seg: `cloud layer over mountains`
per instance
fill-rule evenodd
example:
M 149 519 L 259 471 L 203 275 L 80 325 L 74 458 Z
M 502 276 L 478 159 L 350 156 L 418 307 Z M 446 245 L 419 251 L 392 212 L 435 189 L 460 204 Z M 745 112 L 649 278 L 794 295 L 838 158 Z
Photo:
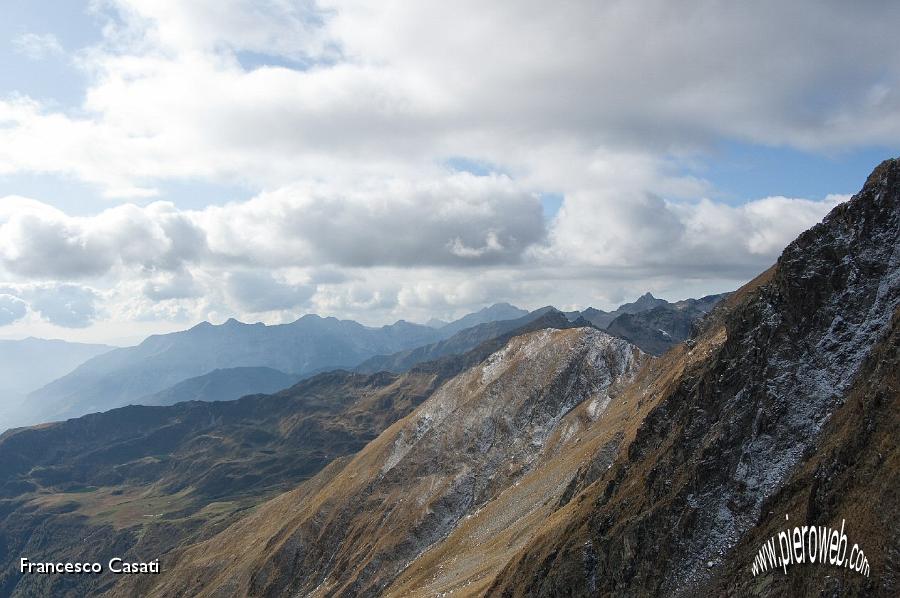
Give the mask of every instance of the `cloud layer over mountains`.
M 767 197 L 727 201 L 703 175 L 703 161 L 722 141 L 828 153 L 900 139 L 900 46 L 892 26 L 900 8 L 890 3 L 759 3 L 575 2 L 553 7 L 535 2 L 454 3 L 426 2 L 184 2 L 113 0 L 92 5 L 102 29 L 95 44 L 65 48 L 44 31 L 19 40 L 22 61 L 64 60 L 84 75 L 83 102 L 72 106 L 18 92 L 0 97 L 0 176 L 35 176 L 87 186 L 110 203 L 101 208 L 80 212 L 54 195 L 0 197 L 0 324 L 69 326 L 219 318 L 234 314 L 277 322 L 311 310 L 374 321 L 458 313 L 484 301 L 509 300 L 531 307 L 546 303 L 608 305 L 649 287 L 678 296 L 729 289 L 770 263 L 784 244 L 843 199 Z M 215 198 L 187 205 L 168 196 L 172 185 L 197 183 Z M 548 197 L 563 197 L 560 210 L 549 208 Z

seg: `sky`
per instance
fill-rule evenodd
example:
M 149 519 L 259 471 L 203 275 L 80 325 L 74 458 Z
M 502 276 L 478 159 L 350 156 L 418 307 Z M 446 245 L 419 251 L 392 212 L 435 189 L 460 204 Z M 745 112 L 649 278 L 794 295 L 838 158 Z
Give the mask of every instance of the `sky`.
M 455 317 L 501 300 L 524 307 L 609 308 L 649 291 L 671 300 L 733 290 L 773 263 L 788 242 L 858 190 L 875 164 L 900 154 L 900 3 L 884 1 L 622 1 L 366 2 L 359 0 L 96 0 L 86 1 L 4 0 L 0 22 L 0 338 L 47 337 L 130 345 L 147 335 L 230 318 L 281 324 L 308 312 L 354 319 L 370 325 Z

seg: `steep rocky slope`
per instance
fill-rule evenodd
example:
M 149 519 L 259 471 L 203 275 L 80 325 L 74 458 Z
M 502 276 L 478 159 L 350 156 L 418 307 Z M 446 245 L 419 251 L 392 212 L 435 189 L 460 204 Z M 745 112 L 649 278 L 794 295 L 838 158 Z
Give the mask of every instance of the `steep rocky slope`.
M 305 487 L 277 498 L 215 538 L 187 550 L 151 592 L 158 595 L 373 595 L 384 589 L 408 564 L 539 465 L 559 445 L 561 425 L 570 428 L 574 417 L 600 418 L 615 391 L 631 377 L 644 357 L 631 344 L 587 327 L 565 330 L 545 329 L 516 337 L 484 362 L 447 382 L 412 414 L 393 425 L 341 469 L 313 494 Z M 128 587 L 116 590 L 124 595 L 135 590 Z M 572 412 L 578 405 L 584 406 L 580 416 Z
M 852 507 L 836 497 L 843 491 L 852 495 L 876 482 L 851 482 L 851 467 L 883 475 L 878 484 L 896 480 L 896 427 L 891 440 L 873 416 L 896 405 L 896 346 L 895 314 L 900 301 L 900 162 L 891 159 L 874 170 L 862 191 L 792 243 L 783 253 L 775 267 L 722 304 L 688 355 L 702 347 L 709 355 L 688 369 L 658 398 L 623 455 L 572 502 L 548 522 L 534 540 L 513 558 L 489 589 L 491 594 L 510 596 L 642 594 L 685 595 L 712 584 L 724 595 L 766 594 L 766 586 L 782 595 L 791 595 L 793 586 L 853 594 L 896 595 L 897 539 L 896 523 L 872 530 L 873 519 L 898 513 L 897 492 L 878 491 L 879 512 L 868 511 L 875 504 Z M 800 505 L 792 517 L 812 526 L 846 517 L 848 527 L 871 540 L 873 579 L 820 566 L 814 573 L 809 564 L 789 570 L 790 581 L 751 578 L 749 553 L 766 534 L 784 525 L 784 508 Z
M 897 436 L 900 425 L 900 312 L 900 308 L 894 312 L 889 334 L 873 351 L 863 366 L 851 391 L 824 428 L 815 453 L 764 505 L 758 526 L 744 537 L 712 579 L 703 584 L 703 589 L 713 595 L 760 596 L 778 597 L 863 594 L 896 596 L 900 591 L 900 522 L 895 515 L 900 505 L 900 447 Z M 789 578 L 769 573 L 758 578 L 748 574 L 748 564 L 753 562 L 760 547 L 784 528 L 781 517 L 769 517 L 788 512 L 792 519 L 840 528 L 842 520 L 846 520 L 852 542 L 864 547 L 872 572 L 868 578 L 839 568 L 823 569 L 812 565 L 793 569 Z

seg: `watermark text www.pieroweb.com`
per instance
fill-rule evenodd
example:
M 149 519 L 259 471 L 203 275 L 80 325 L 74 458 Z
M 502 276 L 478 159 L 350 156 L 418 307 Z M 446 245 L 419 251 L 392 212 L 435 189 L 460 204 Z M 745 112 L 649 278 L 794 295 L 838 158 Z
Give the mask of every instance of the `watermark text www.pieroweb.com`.
M 850 546 L 845 530 L 845 522 L 842 518 L 840 530 L 826 526 L 796 526 L 781 531 L 761 545 L 751 565 L 753 577 L 780 567 L 786 575 L 789 567 L 806 563 L 813 564 L 818 563 L 847 568 L 866 577 L 870 576 L 869 562 L 863 550 L 855 543 Z M 789 522 L 789 516 L 785 514 L 785 520 Z

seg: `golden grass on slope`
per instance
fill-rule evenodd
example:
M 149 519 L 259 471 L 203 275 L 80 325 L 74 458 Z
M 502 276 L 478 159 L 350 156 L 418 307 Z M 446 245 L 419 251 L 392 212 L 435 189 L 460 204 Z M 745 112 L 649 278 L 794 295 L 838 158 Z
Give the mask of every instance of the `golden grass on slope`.
M 98 524 L 110 524 L 119 529 L 145 524 L 152 520 L 187 507 L 190 503 L 187 490 L 172 495 L 157 495 L 141 490 L 130 489 L 123 492 L 113 487 L 105 487 L 86 491 L 48 494 L 40 494 L 30 501 L 32 505 L 42 508 L 57 508 L 65 505 L 70 512 L 85 516 Z
M 354 457 L 335 460 L 315 476 L 294 490 L 283 494 L 265 503 L 253 512 L 211 539 L 172 554 L 163 562 L 163 568 L 168 571 L 157 586 L 145 589 L 148 595 L 163 596 L 193 595 L 199 597 L 217 595 L 219 588 L 248 588 L 252 576 L 265 569 L 268 555 L 278 550 L 300 526 L 314 520 L 318 526 L 327 525 L 331 510 L 326 505 L 359 493 L 370 482 L 369 473 L 378 470 L 394 438 L 408 417 L 395 423 Z M 129 596 L 129 586 L 118 586 L 111 595 Z

